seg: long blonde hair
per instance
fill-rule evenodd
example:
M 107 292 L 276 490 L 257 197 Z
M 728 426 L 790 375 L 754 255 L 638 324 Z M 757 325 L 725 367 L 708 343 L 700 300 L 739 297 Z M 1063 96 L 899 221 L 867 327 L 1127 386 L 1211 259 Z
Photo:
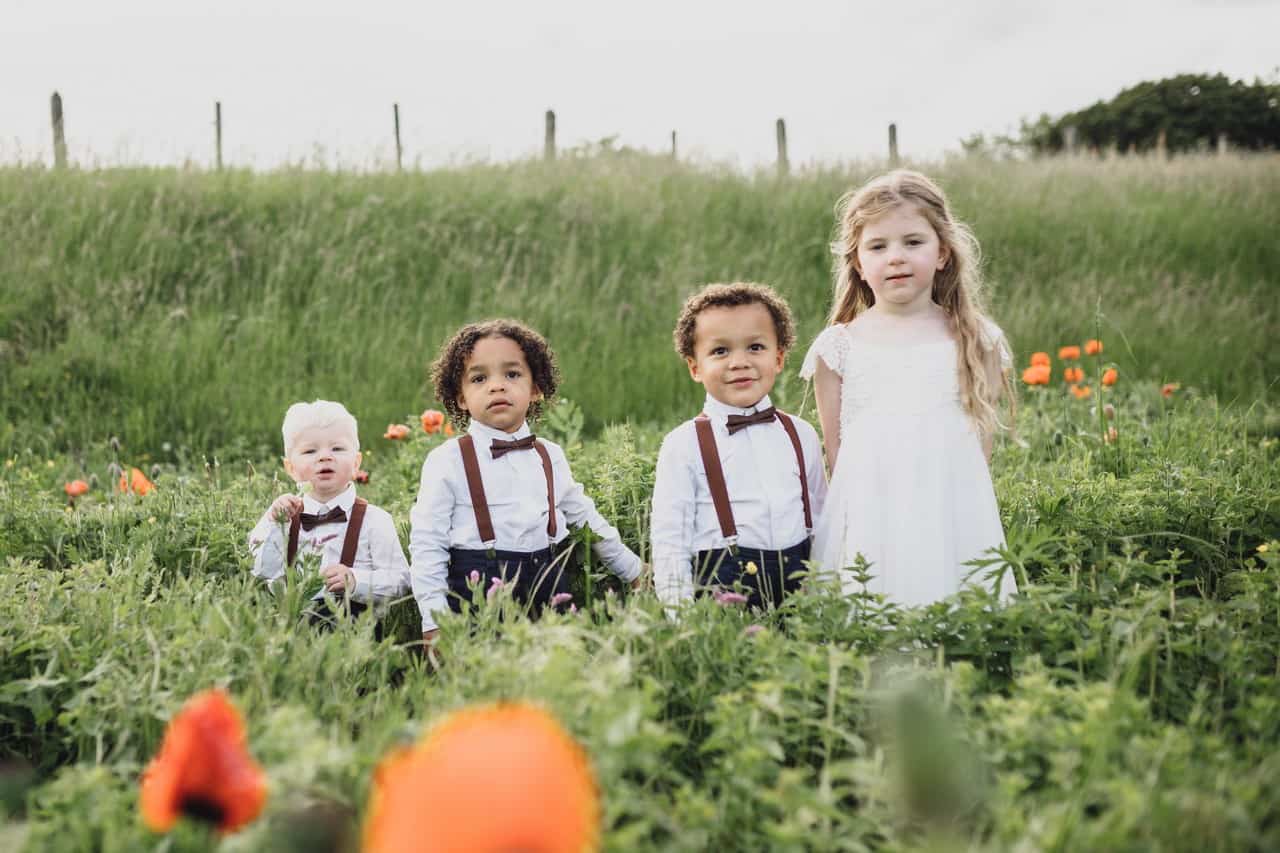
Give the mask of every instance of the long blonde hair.
M 858 271 L 856 261 L 860 238 L 866 225 L 900 205 L 910 204 L 931 224 L 948 256 L 944 267 L 935 274 L 931 299 L 946 312 L 959 345 L 958 371 L 962 406 L 985 435 L 1005 427 L 995 406 L 1001 389 L 989 387 L 984 360 L 999 354 L 991 352 L 998 344 L 984 327 L 988 323 L 982 301 L 981 257 L 979 244 L 969 228 L 952 216 L 946 197 L 940 187 L 923 174 L 908 170 L 895 170 L 879 176 L 841 197 L 837 205 L 837 233 L 833 245 L 835 294 L 829 324 L 847 323 L 875 304 L 874 293 Z M 1012 389 L 1006 375 L 1003 385 L 1012 404 Z

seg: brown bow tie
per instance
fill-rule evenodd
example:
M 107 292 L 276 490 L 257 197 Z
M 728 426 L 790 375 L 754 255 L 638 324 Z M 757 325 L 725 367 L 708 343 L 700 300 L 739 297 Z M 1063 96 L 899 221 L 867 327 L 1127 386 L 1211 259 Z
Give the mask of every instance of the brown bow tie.
M 776 412 L 775 407 L 770 407 L 750 415 L 738 415 L 730 414 L 727 418 L 727 428 L 730 436 L 738 431 L 752 425 L 770 422 L 774 420 Z
M 492 458 L 497 459 L 509 452 L 530 449 L 535 445 L 536 437 L 532 434 L 523 438 L 509 441 L 499 440 L 493 440 L 490 447 Z
M 302 513 L 300 517 L 301 525 L 304 530 L 309 531 L 318 526 L 331 523 L 342 523 L 347 521 L 347 515 L 342 507 L 337 506 L 322 514 L 314 514 Z

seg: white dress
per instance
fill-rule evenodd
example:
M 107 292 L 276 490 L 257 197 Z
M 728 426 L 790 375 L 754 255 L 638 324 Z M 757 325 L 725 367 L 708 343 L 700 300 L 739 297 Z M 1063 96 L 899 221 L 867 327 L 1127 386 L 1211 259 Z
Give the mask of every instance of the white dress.
M 885 594 L 892 602 L 907 606 L 933 603 L 958 591 L 975 567 L 963 565 L 1005 542 L 990 474 L 977 430 L 960 403 L 957 347 L 951 339 L 899 345 L 864 340 L 845 324 L 826 328 L 813 343 L 800 370 L 802 378 L 812 378 L 819 358 L 841 378 L 840 445 L 824 511 L 816 523 L 812 559 L 826 572 L 839 572 L 846 594 L 863 588 L 846 570 L 860 553 L 871 564 L 868 591 Z M 986 325 L 987 344 L 997 346 L 1006 370 L 1012 363 L 1003 335 L 993 322 Z M 999 591 L 1004 598 L 1017 590 L 1012 577 L 1007 573 Z M 982 569 L 967 581 L 989 586 Z

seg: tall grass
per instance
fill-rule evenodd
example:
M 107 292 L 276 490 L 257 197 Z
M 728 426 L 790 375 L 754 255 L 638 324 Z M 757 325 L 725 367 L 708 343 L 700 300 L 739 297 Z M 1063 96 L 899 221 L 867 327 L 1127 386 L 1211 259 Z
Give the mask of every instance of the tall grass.
M 690 169 L 654 159 L 599 158 L 391 176 L 288 172 L 261 175 L 151 170 L 52 173 L 30 167 L 0 170 L 0 450 L 80 447 L 115 433 L 134 449 L 155 451 L 168 441 L 201 452 L 256 456 L 276 444 L 280 412 L 295 399 L 325 397 L 344 400 L 361 419 L 366 442 L 386 424 L 433 402 L 425 370 L 443 337 L 464 321 L 500 314 L 527 320 L 546 334 L 563 360 L 563 394 L 583 404 L 589 429 L 620 421 L 664 424 L 690 416 L 700 398 L 671 349 L 670 330 L 684 295 L 707 280 L 748 279 L 770 282 L 790 300 L 800 321 L 802 348 L 820 328 L 831 297 L 828 246 L 836 197 L 871 173 L 864 168 L 811 171 L 787 181 Z M 1226 402 L 1269 398 L 1280 364 L 1274 345 L 1280 254 L 1280 164 L 1275 157 L 1146 161 L 955 162 L 932 169 L 985 246 L 993 312 L 1020 351 L 1094 336 L 1099 309 L 1108 350 L 1124 374 L 1203 386 Z M 792 377 L 780 394 L 797 402 L 802 389 Z

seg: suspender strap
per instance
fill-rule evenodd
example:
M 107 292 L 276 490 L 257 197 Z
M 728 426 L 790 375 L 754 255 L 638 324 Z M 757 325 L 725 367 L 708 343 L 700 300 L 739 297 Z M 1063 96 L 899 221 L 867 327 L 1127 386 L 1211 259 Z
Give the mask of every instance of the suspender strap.
M 705 414 L 700 414 L 694 421 L 699 448 L 709 487 L 723 537 L 728 541 L 731 547 L 736 544 L 737 530 L 731 508 L 725 480 L 710 420 Z
M 341 555 L 340 563 L 349 568 L 353 568 L 355 559 L 358 541 L 368 503 L 363 499 L 356 497 L 349 518 Z
M 535 441 L 534 448 L 541 458 L 547 489 L 548 514 L 547 533 L 554 540 L 557 530 L 555 514 L 554 480 L 551 460 L 547 450 L 541 441 Z
M 458 439 L 466 479 L 480 536 L 486 547 L 492 549 L 496 539 L 480 473 L 478 461 L 472 436 L 466 433 Z
M 472 436 L 468 434 L 458 438 L 467 483 L 480 536 L 487 548 L 492 548 L 496 538 L 480 472 L 478 460 Z M 533 447 L 541 459 L 547 490 L 548 511 L 547 534 L 554 539 L 557 532 L 555 512 L 554 481 L 552 463 L 548 451 L 541 441 L 535 441 Z
M 341 564 L 353 568 L 359 536 L 368 502 L 361 498 L 355 498 L 349 518 L 340 560 Z M 286 565 L 292 565 L 298 551 L 301 520 L 300 513 L 292 519 L 290 526 L 286 558 Z
M 806 467 L 801 442 L 794 424 L 790 416 L 778 410 L 775 415 L 786 431 L 792 443 L 798 463 L 803 507 L 806 531 L 811 532 L 813 527 Z
M 300 513 L 293 517 L 290 525 L 286 558 L 286 566 L 292 566 L 298 550 L 301 521 Z

